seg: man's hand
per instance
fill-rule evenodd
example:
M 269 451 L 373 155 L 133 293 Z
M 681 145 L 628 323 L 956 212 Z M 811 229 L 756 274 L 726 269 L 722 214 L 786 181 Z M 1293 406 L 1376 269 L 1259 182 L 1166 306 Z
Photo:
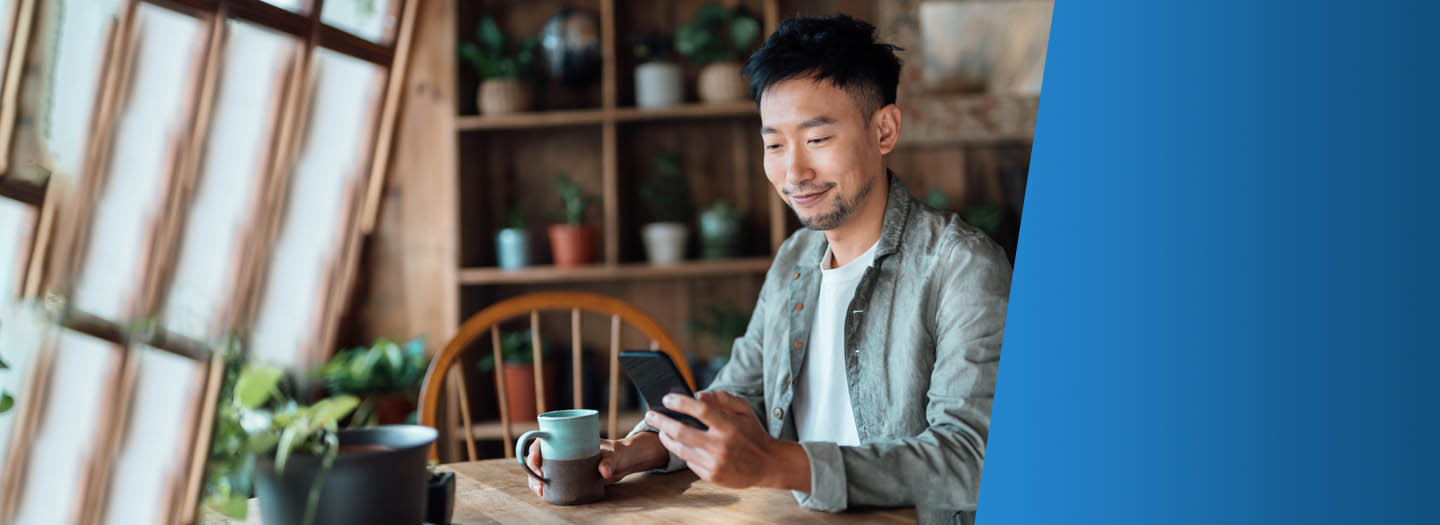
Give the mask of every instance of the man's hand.
M 597 467 L 607 484 L 617 483 L 627 475 L 637 472 L 662 468 L 668 463 L 668 454 L 661 444 L 657 434 L 650 432 L 641 432 L 621 440 L 600 439 L 600 445 L 602 458 Z M 543 478 L 540 442 L 536 440 L 531 442 L 526 458 L 527 465 Z M 538 496 L 543 496 L 543 484 L 531 477 L 526 476 L 531 490 Z
M 762 428 L 749 403 L 724 391 L 706 391 L 693 398 L 670 393 L 663 400 L 665 407 L 697 418 L 709 427 L 709 431 L 701 431 L 652 410 L 646 414 L 646 422 L 660 430 L 659 439 L 666 449 L 687 461 L 689 468 L 701 478 L 721 486 L 736 488 L 760 486 L 809 492 L 811 487 L 808 456 L 799 444 L 773 438 Z

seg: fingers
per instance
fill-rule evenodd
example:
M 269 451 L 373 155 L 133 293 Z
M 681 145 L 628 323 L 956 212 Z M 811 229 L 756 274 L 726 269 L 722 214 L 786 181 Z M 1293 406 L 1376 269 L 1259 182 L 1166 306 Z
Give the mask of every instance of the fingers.
M 543 477 L 540 447 L 539 441 L 532 441 L 528 448 L 528 452 L 526 456 L 526 463 L 535 473 Z M 543 497 L 543 484 L 538 481 L 533 477 L 527 475 L 528 485 L 534 494 L 538 497 Z
M 665 407 L 694 417 L 709 426 L 714 426 L 714 422 L 718 422 L 721 416 L 712 404 L 702 400 L 678 394 L 668 394 L 661 399 Z
M 614 478 L 615 470 L 613 464 L 613 456 L 607 455 L 602 455 L 602 458 L 598 464 L 597 468 L 601 477 L 608 483 L 612 483 L 619 480 Z
M 659 430 L 662 438 L 667 437 L 687 443 L 697 443 L 704 439 L 704 433 L 668 416 L 652 410 L 647 412 L 645 416 L 645 422 Z
M 709 463 L 705 461 L 708 456 L 704 454 L 702 450 L 677 440 L 662 432 L 658 434 L 661 444 L 672 453 L 689 464 L 693 467 L 698 465 L 702 468 Z
M 527 465 L 538 474 L 542 476 L 545 475 L 541 472 L 542 464 L 542 460 L 539 441 L 532 441 L 528 449 L 526 460 Z

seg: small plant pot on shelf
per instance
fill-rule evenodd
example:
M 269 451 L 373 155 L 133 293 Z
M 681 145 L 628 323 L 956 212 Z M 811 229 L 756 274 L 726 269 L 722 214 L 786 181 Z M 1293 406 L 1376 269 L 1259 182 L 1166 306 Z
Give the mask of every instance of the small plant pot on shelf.
M 648 223 L 641 229 L 648 261 L 652 264 L 659 265 L 675 264 L 683 260 L 689 232 L 686 224 L 677 222 Z
M 477 105 L 481 115 L 501 115 L 522 112 L 530 110 L 530 93 L 519 80 L 512 78 L 497 78 L 483 81 L 477 90 Z
M 510 270 L 522 268 L 529 265 L 528 235 L 525 230 L 513 228 L 507 228 L 499 231 L 496 238 L 497 258 L 498 266 L 503 269 Z
M 432 428 L 414 425 L 393 425 L 342 431 L 338 433 L 339 451 L 330 469 L 324 474 L 316 508 L 314 523 L 379 524 L 420 523 L 425 515 L 429 475 L 426 470 L 429 446 L 436 440 L 437 432 Z M 273 458 L 261 457 L 256 464 L 255 486 L 263 522 L 269 524 L 298 524 L 302 522 L 313 482 L 324 471 L 321 457 L 297 453 L 288 458 L 283 475 L 276 472 Z
M 671 62 L 654 61 L 639 65 L 635 71 L 635 89 L 636 107 L 651 108 L 671 106 L 680 104 L 683 99 L 683 72 L 678 64 Z
M 740 64 L 736 62 L 720 62 L 705 66 L 699 73 L 697 88 L 700 99 L 707 103 L 725 103 L 743 100 L 747 97 L 747 86 L 740 76 Z
M 702 254 L 705 259 L 723 259 L 735 257 L 740 239 L 742 220 L 741 212 L 728 202 L 722 200 L 700 214 L 700 230 L 702 249 Z
M 548 231 L 554 263 L 558 267 L 577 267 L 593 261 L 594 232 L 590 227 L 565 224 L 551 225 Z

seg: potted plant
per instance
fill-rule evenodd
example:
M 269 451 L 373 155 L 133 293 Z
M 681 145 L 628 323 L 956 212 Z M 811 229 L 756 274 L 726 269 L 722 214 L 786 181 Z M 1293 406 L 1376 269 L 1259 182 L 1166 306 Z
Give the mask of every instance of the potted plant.
M 537 419 L 536 395 L 532 341 L 530 331 L 514 331 L 502 334 L 501 339 L 502 356 L 501 371 L 506 382 L 507 409 L 512 421 L 533 421 Z M 486 353 L 476 361 L 476 370 L 482 373 L 492 373 L 495 366 L 493 354 Z M 554 385 L 555 362 L 547 359 L 541 372 L 546 385 Z M 549 352 L 542 349 L 542 353 L 548 356 Z
M 919 199 L 922 203 L 938 211 L 951 211 L 949 197 L 939 188 L 931 188 Z
M 593 258 L 594 230 L 583 224 L 586 209 L 593 198 L 584 194 L 580 185 L 566 175 L 561 174 L 556 176 L 556 189 L 561 201 L 560 223 L 550 226 L 548 233 L 550 239 L 553 258 L 557 267 L 576 267 L 590 262 Z
M 744 336 L 752 313 L 727 305 L 709 307 L 699 316 L 689 321 L 686 326 L 694 333 L 710 337 L 717 349 L 717 353 L 714 357 L 703 362 L 697 358 L 692 358 L 692 367 L 696 372 L 697 387 L 702 389 L 708 387 L 728 361 L 735 340 Z
M 650 176 L 640 190 L 640 194 L 647 204 L 653 221 L 643 226 L 642 233 L 648 261 L 653 264 L 674 264 L 683 258 L 688 239 L 688 226 L 685 221 L 691 212 L 688 181 L 682 172 L 679 156 L 672 152 L 664 151 L 657 155 Z
M 351 420 L 351 427 L 384 424 L 412 423 L 421 382 L 429 364 L 423 338 L 414 338 L 401 345 L 383 338 L 375 341 L 371 346 L 348 349 L 339 352 L 317 370 L 315 376 L 327 389 L 331 395 L 346 394 L 361 399 Z
M 417 523 L 423 518 L 428 483 L 426 465 L 428 448 L 438 434 L 434 429 L 407 424 L 363 429 L 339 430 L 340 423 L 360 403 L 356 397 L 342 394 L 303 407 L 282 392 L 282 370 L 266 366 L 241 366 L 239 359 L 227 358 L 227 369 L 212 440 L 205 489 L 205 504 L 235 518 L 245 518 L 252 485 L 258 495 L 264 523 Z
M 536 38 L 529 37 L 516 44 L 509 42 L 493 19 L 488 16 L 481 20 L 476 30 L 476 41 L 463 43 L 459 48 L 459 55 L 467 61 L 480 77 L 481 82 L 477 92 L 477 105 L 482 115 L 491 115 L 513 113 L 528 110 L 530 103 L 529 91 L 522 81 L 533 73 L 534 57 L 539 44 Z
M 498 232 L 496 237 L 498 266 L 503 269 L 518 269 L 528 265 L 528 231 L 526 217 L 527 211 L 523 202 L 515 202 L 506 212 L 504 223 L 505 227 Z
M 697 84 L 697 90 L 701 100 L 710 103 L 728 102 L 747 98 L 747 87 L 740 77 L 740 58 L 760 36 L 761 28 L 759 21 L 741 6 L 730 8 L 715 2 L 700 7 L 692 18 L 676 29 L 675 47 L 678 52 L 702 67 Z
M 683 100 L 683 72 L 680 66 L 670 59 L 671 39 L 659 34 L 637 36 L 632 47 L 633 55 L 642 62 L 635 70 L 635 92 L 636 106 L 646 108 L 670 106 L 680 104 Z
M 0 391 L 0 415 L 3 415 L 13 408 L 15 401 L 12 395 L 7 391 Z M 2 359 L 0 359 L 0 370 L 8 370 L 9 368 L 8 364 Z
M 741 232 L 743 213 L 728 200 L 720 199 L 700 214 L 700 230 L 702 242 L 702 253 L 705 259 L 721 259 L 735 257 Z

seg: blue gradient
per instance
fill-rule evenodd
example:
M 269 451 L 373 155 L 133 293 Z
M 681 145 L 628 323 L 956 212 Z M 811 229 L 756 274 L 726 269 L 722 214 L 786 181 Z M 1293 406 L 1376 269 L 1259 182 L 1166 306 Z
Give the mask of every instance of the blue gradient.
M 1060 1 L 1056 5 L 978 516 L 980 523 L 1435 523 L 1440 404 L 1440 280 L 1437 110 L 1437 10 L 1435 3 Z

